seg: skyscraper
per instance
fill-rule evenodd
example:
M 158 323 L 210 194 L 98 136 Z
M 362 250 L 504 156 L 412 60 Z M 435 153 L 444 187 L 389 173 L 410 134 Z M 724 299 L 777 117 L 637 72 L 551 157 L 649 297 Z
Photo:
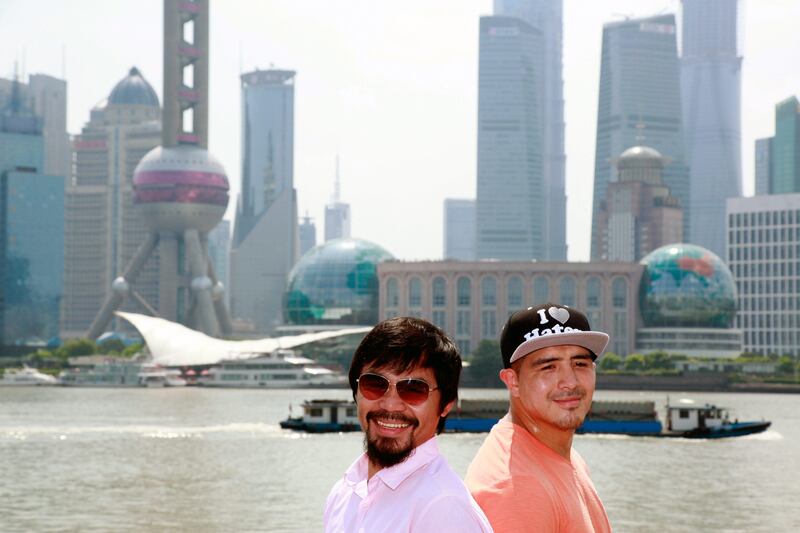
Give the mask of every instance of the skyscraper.
M 65 218 L 64 296 L 62 302 L 62 337 L 83 337 L 103 304 L 112 294 L 112 283 L 132 257 L 147 234 L 145 222 L 133 207 L 133 172 L 140 159 L 161 141 L 161 110 L 156 92 L 137 68 L 133 68 L 91 112 L 90 119 L 73 141 L 75 160 L 75 179 L 67 187 Z M 146 301 L 157 307 L 159 289 L 158 252 L 143 268 L 131 288 Z M 132 298 L 125 302 L 122 310 L 149 313 L 148 308 Z
M 772 139 L 771 148 L 771 163 L 770 194 L 779 194 L 800 192 L 800 104 L 797 98 L 793 96 L 776 105 L 775 116 L 775 135 Z
M 265 334 L 270 333 L 282 320 L 282 296 L 285 291 L 289 273 L 298 257 L 298 230 L 296 193 L 293 178 L 294 132 L 294 71 L 270 69 L 253 71 L 242 75 L 242 190 L 236 215 L 231 263 L 231 304 L 234 317 L 251 323 L 255 331 Z
M 677 52 L 675 19 L 672 14 L 646 18 L 604 24 L 603 34 L 596 142 L 591 257 L 595 259 L 601 257 L 602 243 L 597 220 L 606 197 L 608 183 L 615 180 L 612 160 L 626 148 L 639 144 L 643 127 L 644 143 L 655 149 L 671 161 L 663 172 L 663 182 L 679 200 L 682 206 L 689 205 L 689 170 L 685 162 L 680 89 L 680 72 Z M 684 215 L 684 235 L 688 235 L 689 220 L 686 209 Z
M 471 199 L 456 199 L 446 198 L 444 202 L 444 214 L 443 259 L 476 260 L 475 245 L 475 227 L 476 201 Z
M 771 159 L 772 137 L 766 137 L 768 138 L 756 139 L 755 144 L 754 170 L 755 178 L 755 195 L 764 195 L 769 194 L 770 188 L 771 164 Z
M 618 169 L 618 179 L 608 184 L 606 200 L 603 204 L 598 221 L 602 243 L 600 260 L 637 262 L 652 251 L 664 245 L 683 242 L 683 213 L 678 201 L 662 182 L 663 167 L 667 161 L 654 149 L 644 146 L 635 146 L 622 153 L 614 162 Z
M 64 176 L 45 175 L 41 170 L 45 165 L 45 143 L 42 131 L 42 121 L 23 100 L 19 84 L 15 82 L 8 99 L 0 109 L 0 344 L 26 344 L 44 341 L 59 334 L 59 304 L 63 288 Z
M 686 138 L 686 160 L 690 168 L 690 204 L 682 207 L 688 211 L 691 224 L 688 241 L 706 248 L 722 257 L 725 249 L 725 198 L 741 196 L 740 111 L 741 75 L 741 60 L 737 48 L 737 0 L 682 0 L 682 40 L 681 81 L 684 129 Z
M 40 170 L 45 174 L 63 176 L 68 176 L 70 172 L 70 162 L 71 156 L 69 138 L 67 131 L 67 81 L 43 74 L 31 74 L 27 84 L 14 80 L 8 80 L 0 78 L 0 109 L 6 105 L 11 96 L 13 84 L 17 83 L 19 94 L 23 100 L 42 121 L 42 134 L 44 145 L 44 167 Z
M 540 52 L 544 46 L 542 32 L 521 19 L 501 16 L 493 16 L 480 19 L 478 122 L 478 143 L 476 217 L 476 254 L 479 259 L 489 258 L 511 260 L 543 259 L 547 257 L 546 232 L 544 212 L 547 204 L 544 192 L 544 60 Z
M 350 204 L 341 201 L 339 165 L 339 159 L 337 155 L 336 164 L 336 173 L 334 191 L 331 201 L 325 208 L 325 242 L 335 239 L 346 238 L 351 237 L 351 225 Z
M 494 14 L 519 18 L 540 31 L 542 35 L 541 48 L 532 52 L 542 56 L 543 64 L 543 101 L 544 109 L 542 113 L 543 125 L 543 193 L 546 199 L 545 209 L 542 215 L 544 226 L 543 235 L 546 259 L 554 261 L 564 261 L 567 257 L 564 129 L 564 107 L 562 66 L 563 0 L 494 0 Z
M 302 221 L 299 225 L 298 229 L 299 241 L 299 256 L 302 257 L 307 252 L 316 246 L 317 242 L 316 235 L 316 226 L 312 218 L 307 215 L 302 218 Z

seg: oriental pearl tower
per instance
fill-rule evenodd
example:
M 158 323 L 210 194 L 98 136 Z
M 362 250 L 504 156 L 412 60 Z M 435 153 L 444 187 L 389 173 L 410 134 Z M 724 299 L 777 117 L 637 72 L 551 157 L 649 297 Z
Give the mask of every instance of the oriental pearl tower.
M 159 267 L 158 303 L 140 302 L 156 316 L 179 322 L 213 336 L 231 333 L 231 322 L 223 300 L 224 288 L 216 278 L 207 251 L 207 235 L 221 220 L 228 204 L 229 183 L 223 167 L 208 151 L 208 94 L 209 0 L 164 0 L 164 95 L 162 144 L 145 155 L 135 169 L 133 179 L 134 201 L 149 230 L 147 237 L 124 270 L 113 282 L 112 291 L 90 327 L 87 336 L 96 339 L 107 326 L 113 315 L 127 297 L 141 298 L 129 288 L 151 255 L 158 247 Z

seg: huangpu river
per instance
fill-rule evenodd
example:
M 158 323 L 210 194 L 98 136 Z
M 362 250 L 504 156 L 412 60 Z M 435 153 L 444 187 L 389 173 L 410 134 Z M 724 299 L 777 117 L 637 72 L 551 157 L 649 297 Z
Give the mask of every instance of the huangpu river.
M 349 398 L 348 390 L 221 390 L 198 387 L 159 389 L 0 388 L 0 532 L 246 531 L 305 532 L 322 530 L 322 510 L 329 489 L 362 449 L 361 433 L 307 435 L 280 429 L 277 423 L 308 398 Z M 587 461 L 616 532 L 800 532 L 800 395 L 682 393 L 672 392 L 671 401 L 686 398 L 730 407 L 740 420 L 766 418 L 774 423 L 767 433 L 719 441 L 602 436 L 577 436 L 574 444 Z M 485 435 L 475 434 L 447 434 L 439 437 L 441 450 L 462 477 Z M 664 393 L 600 391 L 597 399 L 652 399 L 662 406 L 667 399 Z M 466 389 L 460 393 L 467 398 L 500 398 L 503 390 Z

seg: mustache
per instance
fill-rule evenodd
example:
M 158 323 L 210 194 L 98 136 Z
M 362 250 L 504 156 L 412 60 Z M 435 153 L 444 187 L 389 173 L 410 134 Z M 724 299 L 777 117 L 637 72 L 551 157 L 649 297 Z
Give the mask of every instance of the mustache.
M 555 393 L 550 396 L 550 400 L 559 400 L 569 398 L 578 398 L 582 399 L 586 397 L 586 390 L 582 387 L 579 386 L 571 390 Z
M 404 415 L 400 413 L 391 412 L 384 410 L 370 411 L 366 416 L 366 420 L 369 422 L 376 418 L 381 418 L 381 419 L 407 423 L 415 427 L 420 423 L 418 419 Z

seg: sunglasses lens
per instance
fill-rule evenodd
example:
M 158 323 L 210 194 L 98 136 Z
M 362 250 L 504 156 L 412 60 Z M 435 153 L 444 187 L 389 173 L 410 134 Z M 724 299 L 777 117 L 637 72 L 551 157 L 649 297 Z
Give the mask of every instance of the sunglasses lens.
M 409 379 L 396 382 L 396 386 L 398 394 L 403 401 L 412 405 L 418 405 L 426 401 L 428 397 L 430 389 L 427 383 L 418 379 Z
M 376 400 L 382 397 L 387 392 L 389 385 L 389 381 L 385 378 L 381 376 L 373 374 L 363 374 L 358 381 L 359 388 L 363 396 L 369 400 Z

